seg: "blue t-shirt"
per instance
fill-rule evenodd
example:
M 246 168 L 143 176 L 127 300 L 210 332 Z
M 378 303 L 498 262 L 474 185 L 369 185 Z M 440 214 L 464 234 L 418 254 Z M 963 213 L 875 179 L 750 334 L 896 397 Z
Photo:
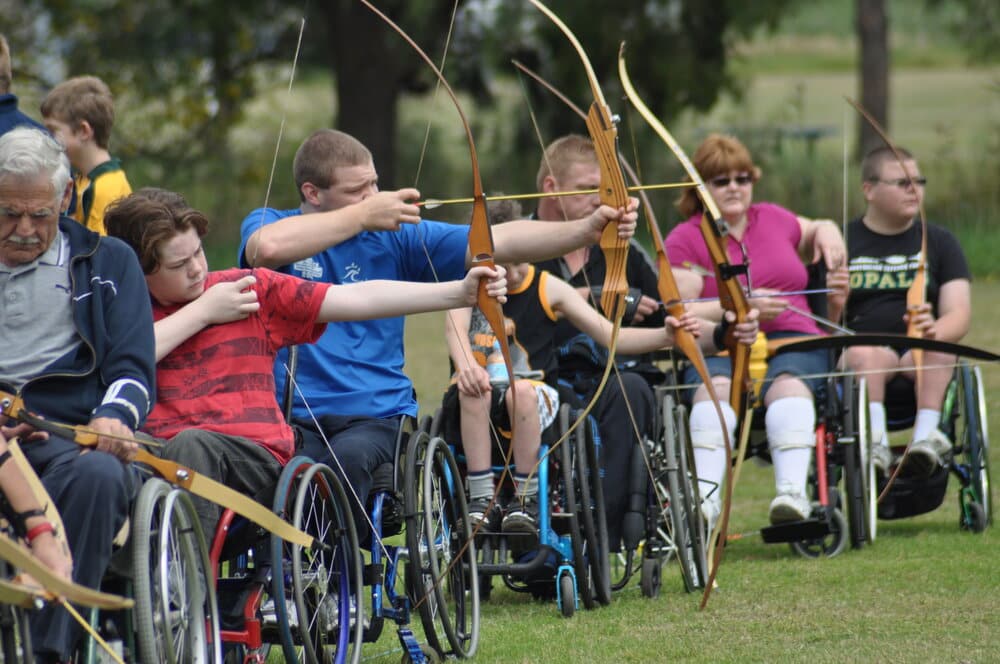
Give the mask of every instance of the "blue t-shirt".
M 326 331 L 315 344 L 301 346 L 295 375 L 296 385 L 293 413 L 294 418 L 311 419 L 300 392 L 314 415 L 357 415 L 382 418 L 404 414 L 416 416 L 417 410 L 412 383 L 404 372 L 404 317 L 394 317 L 367 321 L 330 323 Z M 403 224 L 397 232 L 363 232 L 316 255 L 279 269 L 304 279 L 337 284 L 383 279 L 429 282 L 459 279 L 466 275 L 465 260 L 469 227 L 422 220 L 418 225 Z M 244 252 L 248 238 L 262 227 L 285 218 L 302 214 L 299 209 L 279 210 L 258 208 L 247 215 L 241 226 L 240 267 L 249 267 Z M 283 397 L 288 351 L 282 351 L 276 360 L 275 371 L 279 402 Z M 433 257 L 433 268 L 428 262 L 428 255 Z

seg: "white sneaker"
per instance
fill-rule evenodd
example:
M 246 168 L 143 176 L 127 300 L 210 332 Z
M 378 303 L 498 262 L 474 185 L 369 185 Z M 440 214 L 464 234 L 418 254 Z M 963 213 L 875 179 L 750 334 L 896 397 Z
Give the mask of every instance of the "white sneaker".
M 871 448 L 872 463 L 878 475 L 885 477 L 888 474 L 891 463 L 892 454 L 888 446 L 880 443 L 874 443 Z
M 943 459 L 949 455 L 952 448 L 951 443 L 945 434 L 935 428 L 926 439 L 913 442 L 903 460 L 904 469 L 908 475 L 925 478 L 930 476 L 939 468 L 944 465 Z
M 808 519 L 811 512 L 811 504 L 804 494 L 795 491 L 781 491 L 771 502 L 769 510 L 769 520 L 772 525 Z

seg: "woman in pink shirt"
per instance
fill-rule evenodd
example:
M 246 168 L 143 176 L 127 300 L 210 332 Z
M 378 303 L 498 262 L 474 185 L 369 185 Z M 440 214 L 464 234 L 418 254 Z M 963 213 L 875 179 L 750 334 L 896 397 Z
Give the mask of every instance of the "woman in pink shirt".
M 846 250 L 839 228 L 831 221 L 810 220 L 772 203 L 753 203 L 753 187 L 762 175 L 745 146 L 734 137 L 712 134 L 704 140 L 692 159 L 729 228 L 726 248 L 732 264 L 748 264 L 748 277 L 739 277 L 752 292 L 751 304 L 759 311 L 760 330 L 770 338 L 824 334 L 815 321 L 801 312 L 810 312 L 805 295 L 780 295 L 806 289 L 807 264 L 824 259 L 829 270 L 827 286 L 836 290 L 828 295 L 829 317 L 838 318 L 847 294 Z M 829 370 L 827 352 L 822 350 L 808 353 L 787 353 L 771 358 L 761 392 L 766 411 L 766 432 L 775 472 L 776 495 L 768 514 L 772 524 L 806 519 L 812 510 L 806 495 L 806 482 L 814 441 L 815 416 L 814 395 L 824 381 L 811 377 Z M 704 209 L 693 187 L 683 194 L 677 205 L 687 219 L 672 230 L 665 244 L 683 298 L 710 297 L 718 294 L 711 258 L 698 226 Z M 720 487 L 727 463 L 720 421 L 703 385 L 696 390 L 690 416 L 691 437 L 706 517 L 711 523 L 719 511 Z M 718 394 L 728 393 L 731 373 L 728 358 L 714 357 L 707 362 Z M 691 305 L 692 311 L 711 320 L 719 320 L 723 313 L 718 301 Z M 736 430 L 737 415 L 727 403 L 722 403 L 729 434 Z M 698 380 L 694 371 L 689 381 Z

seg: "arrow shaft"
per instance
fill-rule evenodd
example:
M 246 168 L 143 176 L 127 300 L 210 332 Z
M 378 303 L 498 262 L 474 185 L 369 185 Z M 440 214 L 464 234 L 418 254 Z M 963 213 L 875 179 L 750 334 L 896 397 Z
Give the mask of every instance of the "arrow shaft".
M 557 197 L 581 195 L 589 195 L 601 193 L 599 189 L 585 189 L 583 190 L 575 190 L 552 192 L 536 192 L 516 194 L 505 194 L 493 196 L 486 196 L 486 201 L 521 200 L 535 199 L 549 197 Z M 639 185 L 626 187 L 629 192 L 672 189 L 690 187 L 695 185 L 690 182 L 677 182 L 675 183 L 666 183 Z M 443 205 L 456 204 L 470 204 L 476 201 L 471 197 L 448 199 L 428 199 L 415 204 L 430 209 Z

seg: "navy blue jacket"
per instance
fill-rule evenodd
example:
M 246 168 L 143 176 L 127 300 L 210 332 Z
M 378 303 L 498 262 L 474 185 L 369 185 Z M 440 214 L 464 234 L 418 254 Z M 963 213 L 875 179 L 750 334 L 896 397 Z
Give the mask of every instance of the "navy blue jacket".
M 59 222 L 60 230 L 67 234 L 70 244 L 70 268 L 75 328 L 83 343 L 49 365 L 41 375 L 27 381 L 20 389 L 28 410 L 55 421 L 73 424 L 84 424 L 94 417 L 111 417 L 121 421 L 135 431 L 141 425 L 155 400 L 155 345 L 150 297 L 141 268 L 132 249 L 116 238 L 102 237 L 68 217 L 62 217 Z
M 0 95 L 0 135 L 20 125 L 26 125 L 38 128 L 47 132 L 44 126 L 18 110 L 17 96 L 11 94 Z

